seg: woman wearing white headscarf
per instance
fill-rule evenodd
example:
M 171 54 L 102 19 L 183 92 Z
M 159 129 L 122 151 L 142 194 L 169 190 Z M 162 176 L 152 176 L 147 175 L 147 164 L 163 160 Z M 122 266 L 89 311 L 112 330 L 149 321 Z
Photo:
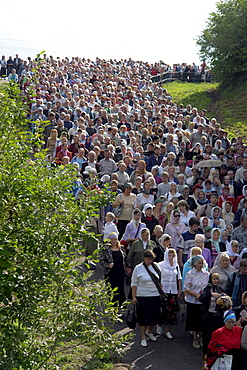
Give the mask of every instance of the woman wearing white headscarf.
M 217 139 L 219 140 L 216 140 L 214 147 L 212 152 L 214 152 L 212 153 L 218 155 L 218 152 L 222 149 L 223 149 L 221 140 Z
M 165 233 L 171 236 L 171 244 L 172 248 L 177 249 L 178 243 L 179 243 L 179 239 L 182 233 L 186 231 L 187 229 L 186 225 L 184 223 L 180 222 L 180 214 L 179 210 L 173 210 L 170 217 L 170 223 L 167 224 L 165 229 Z
M 166 234 L 163 234 L 159 239 L 159 246 L 155 247 L 153 250 L 156 256 L 154 261 L 156 262 L 160 262 L 164 261 L 164 255 L 166 251 L 169 247 L 171 244 L 171 239 L 170 235 Z
M 224 201 L 222 207 L 222 217 L 226 224 L 232 223 L 234 221 L 234 217 L 235 217 L 233 212 L 232 211 L 232 203 L 229 201 Z
M 182 279 L 180 270 L 178 266 L 177 259 L 177 254 L 175 249 L 171 248 L 165 251 L 164 257 L 164 261 L 159 263 L 159 267 L 161 271 L 161 282 L 163 291 L 168 294 L 168 298 L 166 306 L 166 310 L 165 314 L 166 320 L 166 325 L 165 334 L 168 339 L 172 339 L 173 338 L 170 332 L 171 325 L 175 325 L 177 323 L 177 319 L 176 314 L 179 310 L 178 302 L 177 300 L 181 294 L 182 288 Z
M 245 248 L 241 251 L 240 256 L 241 259 L 246 259 L 247 257 L 247 248 Z
M 228 241 L 226 244 L 226 252 L 225 252 L 230 258 L 230 264 L 236 268 L 237 269 L 239 269 L 240 265 L 241 258 L 239 254 L 239 245 L 238 241 L 234 240 L 233 240 L 229 243 Z
M 205 217 L 200 217 L 200 228 L 203 233 L 205 232 L 205 228 L 209 226 L 211 226 L 211 221 L 208 217 L 204 216 Z
M 141 230 L 141 234 L 139 238 L 132 243 L 128 256 L 131 263 L 132 269 L 133 270 L 135 266 L 142 262 L 143 260 L 143 255 L 144 251 L 148 249 L 151 250 L 156 246 L 154 242 L 150 239 L 150 233 L 148 228 L 144 228 Z
M 146 228 L 146 224 L 142 223 L 141 220 L 141 210 L 137 208 L 132 211 L 132 217 L 131 221 L 127 224 L 124 235 L 123 234 L 122 240 L 124 240 L 126 242 L 126 246 L 131 245 L 131 243 L 139 238 L 141 234 L 141 230 L 144 228 Z

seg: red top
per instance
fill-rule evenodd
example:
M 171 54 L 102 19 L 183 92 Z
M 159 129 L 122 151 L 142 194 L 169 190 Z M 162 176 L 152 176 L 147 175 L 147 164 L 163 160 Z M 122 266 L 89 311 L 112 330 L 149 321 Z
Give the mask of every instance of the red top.
M 242 328 L 235 326 L 234 325 L 233 329 L 229 329 L 224 326 L 225 327 L 220 328 L 213 332 L 209 347 L 210 348 L 211 343 L 215 342 L 223 346 L 229 350 L 234 348 L 236 349 L 240 349 L 241 344 Z

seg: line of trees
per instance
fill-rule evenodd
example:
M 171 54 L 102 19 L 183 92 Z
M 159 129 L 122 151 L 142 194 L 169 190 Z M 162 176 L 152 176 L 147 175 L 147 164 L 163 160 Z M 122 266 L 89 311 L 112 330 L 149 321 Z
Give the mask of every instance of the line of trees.
M 206 27 L 198 38 L 197 40 L 197 44 L 200 48 L 200 56 L 203 60 L 207 60 L 213 68 L 214 76 L 220 81 L 224 83 L 228 83 L 236 81 L 240 79 L 245 79 L 247 75 L 247 4 L 246 0 L 222 0 L 216 4 L 216 12 L 211 13 L 208 19 Z

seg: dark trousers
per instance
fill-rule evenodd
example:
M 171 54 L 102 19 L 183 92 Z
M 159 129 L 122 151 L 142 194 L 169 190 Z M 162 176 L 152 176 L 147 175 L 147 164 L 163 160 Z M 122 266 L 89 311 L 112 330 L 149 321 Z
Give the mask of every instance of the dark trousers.
M 119 232 L 119 239 L 120 241 L 125 231 L 126 227 L 129 222 L 128 220 L 118 220 L 117 227 L 117 228 Z

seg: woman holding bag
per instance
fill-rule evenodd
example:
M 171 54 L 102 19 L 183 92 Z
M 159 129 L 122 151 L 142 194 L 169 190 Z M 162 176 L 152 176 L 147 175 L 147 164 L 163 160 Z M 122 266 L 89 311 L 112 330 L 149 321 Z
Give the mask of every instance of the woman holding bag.
M 224 317 L 224 326 L 220 328 L 213 332 L 210 342 L 208 346 L 209 351 L 207 359 L 207 364 L 204 368 L 205 370 L 212 369 L 231 369 L 231 366 L 233 358 L 232 354 L 236 355 L 239 351 L 241 346 L 242 328 L 235 326 L 236 322 L 236 317 L 233 311 L 230 310 L 225 312 Z
M 125 231 L 125 229 L 127 225 L 130 221 L 132 216 L 132 212 L 134 208 L 134 203 L 136 199 L 136 195 L 132 193 L 132 184 L 130 183 L 125 183 L 123 189 L 123 193 L 118 195 L 117 196 L 115 200 L 112 204 L 112 208 L 117 208 L 121 204 L 122 206 L 120 215 L 118 215 L 118 222 L 117 226 L 119 233 L 119 239 L 120 241 Z M 114 209 L 113 212 L 114 214 Z
M 152 342 L 157 340 L 152 331 L 153 327 L 160 322 L 161 312 L 161 303 L 160 292 L 157 287 L 161 279 L 161 273 L 157 263 L 153 263 L 154 253 L 150 250 L 146 250 L 144 253 L 144 261 L 136 266 L 133 271 L 131 284 L 132 290 L 132 303 L 137 305 L 137 319 L 141 333 L 141 347 L 147 347 L 146 335 Z
M 127 224 L 124 235 L 123 235 L 122 239 L 125 243 L 127 249 L 128 251 L 131 246 L 132 242 L 133 242 L 139 238 L 140 238 L 141 232 L 142 229 L 147 227 L 146 226 L 145 224 L 141 222 L 141 212 L 139 208 L 135 208 L 132 213 L 132 217 L 131 221 Z

